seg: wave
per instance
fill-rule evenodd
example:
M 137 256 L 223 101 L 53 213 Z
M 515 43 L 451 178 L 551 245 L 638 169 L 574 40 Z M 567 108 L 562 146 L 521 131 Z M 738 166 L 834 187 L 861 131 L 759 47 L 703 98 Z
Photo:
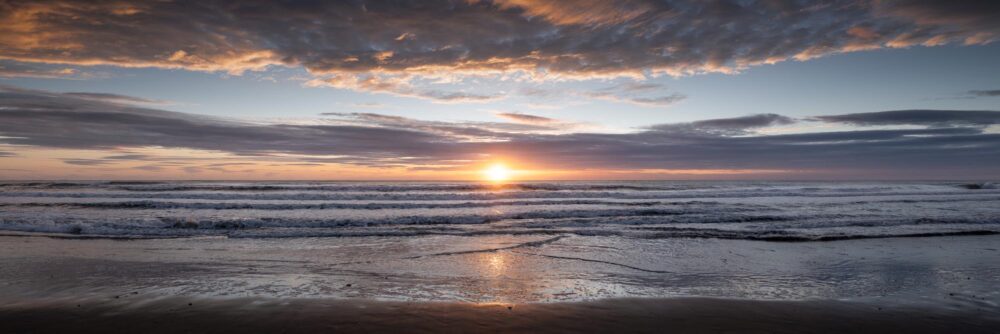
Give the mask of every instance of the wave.
M 429 182 L 398 182 L 394 183 L 372 182 L 296 182 L 276 183 L 254 182 L 227 183 L 209 182 L 122 181 L 112 181 L 96 182 L 16 182 L 0 183 L 0 188 L 27 189 L 66 189 L 87 188 L 136 192 L 187 192 L 191 191 L 226 192 L 328 191 L 333 192 L 453 192 L 534 191 L 654 191 L 712 190 L 785 191 L 792 190 L 803 193 L 824 192 L 833 191 L 843 193 L 880 192 L 932 187 L 932 188 L 949 187 L 963 189 L 997 189 L 996 184 L 991 182 L 977 183 L 879 184 L 862 184 L 771 182 L 557 182 L 530 182 L 497 184 L 470 182 L 435 183 Z
M 1000 199 L 1000 189 L 985 184 L 974 189 L 955 183 L 855 183 L 679 182 L 547 182 L 517 183 L 500 187 L 456 182 L 424 183 L 308 182 L 290 183 L 184 182 L 13 182 L 0 185 L 0 230 L 75 236 L 162 237 L 195 237 L 208 236 L 242 238 L 325 237 L 515 234 L 609 236 L 632 238 L 709 238 L 775 241 L 823 241 L 903 235 L 930 236 L 1000 232 L 1000 212 L 995 208 Z
M 646 239 L 716 239 L 779 242 L 823 242 L 862 239 L 967 236 L 1000 235 L 1000 228 L 984 229 L 947 230 L 920 232 L 912 232 L 856 231 L 823 234 L 780 230 L 768 230 L 758 231 L 688 228 L 677 228 L 655 232 L 641 233 L 624 230 L 590 229 L 528 230 L 465 230 L 445 228 L 422 228 L 418 229 L 367 229 L 355 230 L 331 229 L 234 230 L 223 233 L 214 233 L 210 230 L 184 230 L 182 234 L 175 230 L 164 230 L 148 231 L 98 229 L 92 231 L 43 229 L 21 229 L 7 230 L 12 232 L 0 232 L 0 236 L 44 236 L 58 238 L 87 239 L 150 239 L 201 238 L 205 237 L 270 239 L 281 238 L 351 238 L 374 237 L 414 237 L 439 235 L 462 236 L 521 235 L 589 236 L 637 238 Z
M 188 209 L 211 210 L 316 210 L 349 209 L 374 210 L 389 209 L 445 209 L 514 206 L 588 205 L 642 207 L 670 205 L 715 204 L 719 203 L 696 201 L 676 202 L 654 201 L 627 202 L 603 200 L 538 200 L 534 201 L 489 201 L 448 203 L 418 202 L 333 203 L 294 204 L 280 203 L 184 202 L 150 201 L 98 202 L 58 202 L 0 203 L 0 207 L 37 207 L 70 208 L 117 209 Z
M 463 183 L 419 183 L 373 184 L 359 183 L 341 184 L 336 183 L 318 184 L 305 183 L 263 184 L 252 183 L 238 184 L 145 182 L 147 181 L 111 181 L 90 183 L 82 182 L 37 182 L 1 183 L 0 187 L 18 188 L 66 189 L 87 187 L 138 192 L 221 191 L 243 192 L 278 191 L 327 191 L 336 192 L 340 191 L 359 192 L 407 192 L 424 191 L 433 192 L 456 191 L 562 191 L 566 190 L 589 191 L 625 190 L 636 191 L 656 191 L 713 188 L 713 186 L 688 184 L 656 185 L 605 184 L 541 183 L 509 183 L 505 184 Z
M 243 218 L 170 216 L 156 217 L 92 218 L 28 216 L 13 218 L 0 218 L 0 230 L 78 234 L 118 234 L 164 236 L 193 235 L 214 235 L 272 237 L 286 235 L 291 231 L 300 236 L 368 236 L 385 234 L 404 235 L 415 233 L 445 233 L 457 235 L 487 231 L 503 234 L 556 234 L 560 233 L 631 236 L 650 238 L 694 236 L 756 240 L 785 238 L 791 235 L 799 236 L 810 230 L 809 239 L 841 238 L 847 231 L 855 235 L 858 230 L 899 233 L 911 233 L 915 228 L 925 233 L 951 232 L 955 229 L 980 230 L 1000 229 L 1000 217 L 990 216 L 977 218 L 955 217 L 923 217 L 873 220 L 869 217 L 845 213 L 803 216 L 748 212 L 730 208 L 726 210 L 707 210 L 700 208 L 646 209 L 558 210 L 486 215 L 482 214 L 372 217 L 364 218 L 302 218 L 280 217 Z
M 638 192 L 572 191 L 489 192 L 473 193 L 369 193 L 323 192 L 260 193 L 200 192 L 185 193 L 179 192 L 155 193 L 114 192 L 38 192 L 10 191 L 0 192 L 1 198 L 108 198 L 145 200 L 160 199 L 234 200 L 304 200 L 329 201 L 362 200 L 395 201 L 499 200 L 528 199 L 593 199 L 597 198 L 639 200 L 708 198 L 723 199 L 791 197 L 812 198 L 831 198 L 891 196 L 975 196 L 1000 194 L 999 190 L 978 190 L 974 192 L 934 192 L 930 191 L 912 192 L 873 192 L 860 194 L 851 192 L 805 193 L 797 191 L 766 190 L 762 191 L 671 192 Z
M 342 209 L 365 210 L 404 209 L 450 209 L 519 206 L 589 205 L 639 207 L 688 205 L 722 205 L 730 207 L 738 206 L 753 207 L 754 205 L 691 200 L 692 201 L 627 201 L 592 199 L 570 199 L 544 200 L 512 200 L 441 202 L 423 202 L 419 201 L 407 202 L 398 201 L 392 202 L 346 203 L 337 202 L 319 203 L 263 203 L 241 202 L 180 202 L 147 200 L 127 201 L 85 202 L 42 202 L 0 203 L 0 207 L 29 208 L 37 207 L 44 208 L 66 208 L 142 210 L 176 209 L 209 210 L 324 210 Z M 898 199 L 855 201 L 841 203 L 807 204 L 812 207 L 840 207 L 848 205 L 897 204 L 977 202 L 1000 202 L 1000 197 L 977 197 Z
M 984 182 L 982 183 L 971 183 L 959 185 L 960 189 L 961 188 L 972 190 L 989 189 L 998 189 L 998 184 L 993 182 Z
M 825 234 L 819 234 L 799 233 L 780 230 L 768 231 L 735 231 L 700 229 L 687 229 L 679 228 L 666 232 L 656 233 L 645 237 L 651 239 L 686 238 L 701 238 L 784 242 L 804 242 L 835 241 L 861 239 L 916 237 L 933 237 L 979 235 L 993 235 L 1000 234 L 1000 229 L 988 229 L 911 233 L 890 233 L 854 234 L 847 233 Z

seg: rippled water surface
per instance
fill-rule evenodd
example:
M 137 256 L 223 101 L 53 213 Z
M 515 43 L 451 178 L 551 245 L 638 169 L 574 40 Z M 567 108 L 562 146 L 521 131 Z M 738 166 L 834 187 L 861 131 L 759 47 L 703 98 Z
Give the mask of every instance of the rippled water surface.
M 529 234 L 605 235 L 652 239 L 690 237 L 766 240 L 821 240 L 906 235 L 986 234 L 1000 232 L 1000 190 L 990 184 L 933 183 L 719 182 L 545 182 L 498 185 L 474 183 L 368 182 L 291 183 L 187 182 L 26 182 L 0 184 L 0 230 L 125 237 L 225 236 L 235 238 Z
M 571 182 L 495 185 L 471 183 L 265 183 L 201 182 L 128 183 L 116 182 L 24 182 L 0 184 L 0 300 L 47 298 L 122 298 L 166 296 L 333 298 L 491 302 L 533 302 L 585 300 L 622 297 L 664 297 L 697 296 L 781 300 L 824 299 L 878 299 L 880 304 L 921 303 L 979 311 L 998 310 L 1000 273 L 1000 209 L 1000 191 L 990 184 L 911 182 L 883 183 L 766 182 Z

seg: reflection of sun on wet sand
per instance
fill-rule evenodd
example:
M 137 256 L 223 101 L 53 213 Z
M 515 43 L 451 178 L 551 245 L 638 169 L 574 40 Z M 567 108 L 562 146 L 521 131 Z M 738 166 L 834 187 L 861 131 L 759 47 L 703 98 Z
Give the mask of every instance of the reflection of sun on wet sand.
M 485 258 L 486 256 L 489 270 L 489 274 L 486 276 L 494 277 L 498 276 L 502 276 L 505 272 L 507 268 L 507 262 L 505 261 L 506 253 L 500 252 L 494 252 L 492 253 L 484 254 Z
M 512 256 L 510 250 L 522 245 L 523 241 L 506 236 L 487 237 L 484 244 L 472 243 L 468 244 L 469 247 L 478 247 L 484 251 L 469 254 L 469 256 L 455 258 L 457 266 L 466 263 L 476 268 L 481 284 L 477 284 L 483 296 L 492 296 L 494 297 L 480 299 L 476 302 L 491 304 L 495 303 L 506 304 L 537 297 L 541 293 L 535 289 L 540 285 L 535 281 L 542 278 L 535 273 L 539 269 L 531 264 L 520 261 L 520 257 Z M 483 248 L 484 245 L 491 245 L 491 248 Z

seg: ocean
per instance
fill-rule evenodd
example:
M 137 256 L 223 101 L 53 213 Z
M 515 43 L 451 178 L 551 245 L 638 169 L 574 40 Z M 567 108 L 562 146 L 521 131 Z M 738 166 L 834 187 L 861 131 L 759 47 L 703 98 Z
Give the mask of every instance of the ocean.
M 463 236 L 505 235 L 574 236 L 616 236 L 638 239 L 706 238 L 784 241 L 807 241 L 904 236 L 940 236 L 960 234 L 987 234 L 1000 232 L 1000 190 L 993 185 L 946 182 L 754 182 L 635 181 L 629 182 L 535 182 L 500 184 L 465 182 L 15 182 L 0 184 L 0 230 L 115 238 L 151 238 L 208 236 L 235 238 L 343 237 L 383 236 L 416 237 L 436 235 Z
M 853 301 L 888 307 L 892 305 L 920 305 L 965 311 L 1000 310 L 1000 218 L 1000 190 L 988 183 L 936 182 L 773 182 L 617 181 L 613 182 L 530 182 L 499 184 L 464 182 L 8 182 L 0 186 L 0 300 L 59 300 L 69 306 L 101 300 L 188 298 L 342 299 L 405 302 L 534 303 L 575 302 L 629 298 L 719 298 L 770 301 Z

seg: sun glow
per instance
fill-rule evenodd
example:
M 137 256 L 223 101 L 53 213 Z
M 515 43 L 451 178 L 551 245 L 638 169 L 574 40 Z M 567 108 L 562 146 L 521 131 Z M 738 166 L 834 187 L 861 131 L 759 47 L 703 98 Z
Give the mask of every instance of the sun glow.
M 511 175 L 511 170 L 504 165 L 500 163 L 496 163 L 484 170 L 484 175 L 487 180 L 494 182 L 500 182 L 509 180 Z

